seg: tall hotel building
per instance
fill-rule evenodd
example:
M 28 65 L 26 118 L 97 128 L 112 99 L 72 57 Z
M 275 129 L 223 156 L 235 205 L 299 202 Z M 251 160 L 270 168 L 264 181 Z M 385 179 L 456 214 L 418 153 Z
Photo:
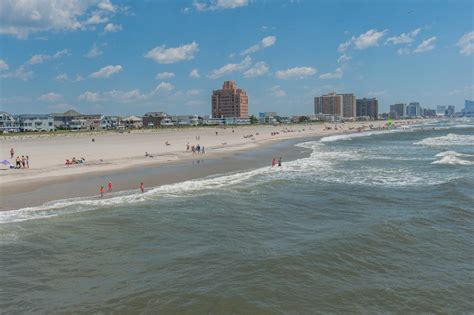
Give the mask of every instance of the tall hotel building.
M 247 118 L 248 116 L 248 97 L 245 91 L 237 87 L 235 81 L 225 81 L 221 90 L 217 90 L 213 91 L 212 98 L 212 118 L 230 117 Z
M 350 93 L 346 94 L 337 94 L 334 92 L 314 98 L 314 110 L 315 114 L 333 115 L 347 118 L 356 117 L 356 99 L 354 95 Z
M 378 101 L 376 98 L 372 98 L 368 99 L 366 98 L 362 98 L 364 99 L 357 99 L 356 102 L 356 113 L 357 117 L 370 117 L 373 119 L 377 119 L 378 115 Z

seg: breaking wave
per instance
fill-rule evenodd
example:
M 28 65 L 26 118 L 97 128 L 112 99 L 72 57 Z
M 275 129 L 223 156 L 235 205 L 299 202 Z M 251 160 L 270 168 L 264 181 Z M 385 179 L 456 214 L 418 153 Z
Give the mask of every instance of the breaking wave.
M 427 138 L 413 144 L 421 145 L 434 146 L 470 146 L 474 145 L 474 135 L 468 135 L 452 134 L 452 133 L 445 136 Z

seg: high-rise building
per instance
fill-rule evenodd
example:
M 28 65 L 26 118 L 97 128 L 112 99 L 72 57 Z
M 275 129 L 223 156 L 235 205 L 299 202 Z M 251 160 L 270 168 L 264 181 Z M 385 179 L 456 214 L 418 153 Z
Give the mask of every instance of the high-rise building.
M 378 100 L 375 98 L 366 99 L 368 98 L 362 98 L 364 99 L 357 99 L 356 102 L 356 116 L 359 117 L 364 117 L 362 116 L 370 117 L 374 119 L 378 119 Z
M 342 95 L 337 94 L 335 92 L 325 95 L 318 97 L 314 97 L 314 111 L 316 115 L 322 114 L 329 115 L 342 116 L 343 112 L 343 99 Z
M 455 115 L 455 106 L 453 105 L 449 105 L 447 106 L 446 115 L 449 116 L 450 116 L 450 117 Z
M 396 119 L 401 118 L 406 116 L 406 104 L 404 103 L 400 103 L 396 104 L 390 105 L 390 113 L 392 117 Z
M 338 94 L 342 96 L 343 100 L 343 115 L 341 115 L 345 118 L 352 118 L 356 116 L 356 98 L 354 94 L 350 93 L 345 93 L 347 94 Z
M 474 101 L 470 100 L 465 100 L 465 106 L 463 110 L 464 113 L 474 113 Z
M 438 105 L 436 111 L 437 116 L 444 116 L 446 113 L 446 106 L 442 105 Z
M 237 88 L 235 81 L 225 81 L 221 90 L 217 90 L 213 91 L 212 98 L 212 118 L 229 117 L 248 118 L 248 97 L 245 91 Z
M 417 117 L 421 116 L 422 112 L 421 111 L 421 107 L 419 103 L 420 102 L 411 102 L 406 108 L 406 116 L 411 117 Z

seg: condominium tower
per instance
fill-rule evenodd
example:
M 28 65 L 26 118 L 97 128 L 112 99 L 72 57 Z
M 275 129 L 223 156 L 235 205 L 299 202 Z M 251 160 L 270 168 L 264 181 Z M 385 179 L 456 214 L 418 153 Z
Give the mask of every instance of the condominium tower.
M 225 117 L 231 117 L 248 118 L 248 97 L 245 91 L 237 87 L 235 81 L 225 81 L 221 90 L 217 90 L 213 91 L 212 98 L 212 117 L 216 118 Z
M 314 98 L 314 110 L 315 114 L 320 114 L 333 115 L 342 117 L 347 118 L 351 118 L 356 116 L 356 99 L 353 93 L 337 94 L 334 92 Z

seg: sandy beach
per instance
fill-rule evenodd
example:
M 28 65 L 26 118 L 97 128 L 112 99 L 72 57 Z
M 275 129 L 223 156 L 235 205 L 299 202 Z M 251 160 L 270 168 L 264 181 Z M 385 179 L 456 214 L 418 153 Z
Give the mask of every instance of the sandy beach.
M 25 135 L 5 136 L 1 139 L 2 160 L 8 158 L 13 165 L 16 156 L 29 155 L 30 169 L 3 169 L 0 173 L 0 197 L 17 193 L 27 194 L 45 186 L 74 178 L 90 176 L 94 174 L 111 175 L 117 172 L 132 169 L 142 170 L 154 166 L 198 159 L 202 160 L 225 156 L 231 156 L 239 151 L 252 149 L 270 143 L 296 138 L 330 135 L 338 133 L 358 132 L 358 129 L 365 130 L 383 128 L 386 123 L 382 121 L 374 122 L 348 122 L 337 126 L 336 131 L 333 124 L 325 123 L 276 126 L 208 127 L 201 127 L 181 129 L 139 130 L 123 133 L 109 132 Z M 205 154 L 193 154 L 190 147 L 198 144 L 205 149 Z M 64 161 L 73 159 L 85 158 L 85 163 L 67 166 Z M 60 197 L 65 198 L 78 194 L 62 192 L 61 196 L 54 196 L 49 199 Z M 402 121 L 397 122 L 399 125 L 418 122 L 413 120 L 408 122 Z M 9 159 L 11 148 L 15 150 L 14 159 Z M 95 191 L 97 187 L 89 187 L 86 191 Z M 133 181 L 141 180 L 137 178 Z

